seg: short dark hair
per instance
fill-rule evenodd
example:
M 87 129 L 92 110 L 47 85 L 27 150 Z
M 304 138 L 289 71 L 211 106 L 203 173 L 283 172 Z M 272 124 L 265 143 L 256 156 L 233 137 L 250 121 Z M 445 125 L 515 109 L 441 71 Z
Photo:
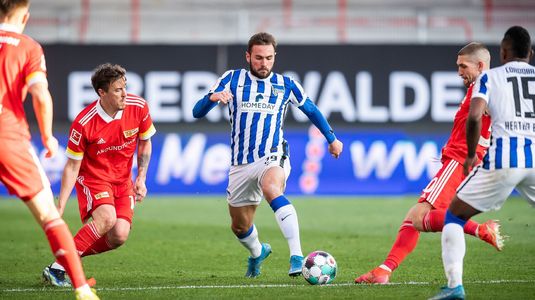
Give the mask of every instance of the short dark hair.
M 507 44 L 511 52 L 512 50 L 512 56 L 516 58 L 528 58 L 531 51 L 531 39 L 528 31 L 524 28 L 520 26 L 511 26 L 505 33 L 502 42 Z
M 248 48 L 247 52 L 251 53 L 252 47 L 255 45 L 272 45 L 276 51 L 277 42 L 276 44 L 276 42 L 274 36 L 266 32 L 261 32 L 254 34 L 249 40 L 248 44 Z
M 91 78 L 92 85 L 96 93 L 98 94 L 98 90 L 101 89 L 105 91 L 108 91 L 110 85 L 117 80 L 122 78 L 126 78 L 126 70 L 121 66 L 117 64 L 105 63 L 96 67 Z
M 0 16 L 8 16 L 12 14 L 17 8 L 24 7 L 28 7 L 30 3 L 29 4 L 29 0 L 0 0 Z

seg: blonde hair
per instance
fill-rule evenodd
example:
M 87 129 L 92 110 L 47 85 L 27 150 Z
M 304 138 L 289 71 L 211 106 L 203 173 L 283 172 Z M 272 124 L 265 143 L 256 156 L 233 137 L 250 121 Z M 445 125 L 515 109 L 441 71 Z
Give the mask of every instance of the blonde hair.
M 465 55 L 469 56 L 473 58 L 477 61 L 481 61 L 484 62 L 487 67 L 490 66 L 490 59 L 491 59 L 489 50 L 488 49 L 484 44 L 476 42 L 472 42 L 464 46 L 460 51 L 459 49 L 458 55 Z

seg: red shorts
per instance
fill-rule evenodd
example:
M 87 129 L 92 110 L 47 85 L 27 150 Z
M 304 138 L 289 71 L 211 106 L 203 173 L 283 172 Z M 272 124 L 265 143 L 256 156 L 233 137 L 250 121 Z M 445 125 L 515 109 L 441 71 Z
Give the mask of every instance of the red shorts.
M 135 203 L 135 195 L 131 181 L 120 185 L 115 185 L 105 182 L 86 182 L 83 176 L 79 176 L 75 185 L 78 201 L 81 220 L 85 223 L 91 216 L 94 209 L 103 204 L 109 204 L 115 207 L 117 219 L 118 218 L 124 219 L 131 223 L 133 218 Z
M 452 159 L 447 159 L 435 176 L 429 183 L 423 191 L 418 202 L 428 202 L 436 209 L 447 209 L 453 198 L 455 196 L 457 187 L 461 184 L 465 177 L 463 173 L 463 165 Z
M 25 201 L 30 200 L 46 186 L 51 186 L 45 173 L 33 148 L 28 140 L 0 139 L 1 146 L 0 149 L 0 181 L 4 183 L 9 193 L 15 195 Z

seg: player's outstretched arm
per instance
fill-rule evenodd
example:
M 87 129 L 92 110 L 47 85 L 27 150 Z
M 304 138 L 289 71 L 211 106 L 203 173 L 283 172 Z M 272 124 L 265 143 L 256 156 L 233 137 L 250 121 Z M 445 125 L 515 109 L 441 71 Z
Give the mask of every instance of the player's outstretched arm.
M 76 181 L 82 161 L 81 159 L 77 160 L 70 158 L 68 158 L 67 162 L 64 168 L 61 181 L 61 186 L 57 206 L 58 211 L 62 217 L 67 202 L 69 198 Z
M 220 91 L 222 92 L 209 93 L 197 102 L 193 109 L 193 116 L 196 118 L 202 118 L 220 102 L 226 104 L 233 98 L 232 94 L 228 91 Z
M 152 144 L 150 139 L 145 140 L 140 140 L 138 145 L 137 162 L 138 167 L 137 171 L 137 175 L 134 186 L 134 191 L 136 195 L 136 201 L 141 202 L 145 197 L 147 193 L 146 182 L 146 177 L 152 151 Z
M 307 98 L 303 105 L 299 106 L 299 108 L 320 131 L 325 137 L 329 144 L 329 151 L 333 157 L 338 158 L 341 153 L 343 149 L 343 144 L 336 137 L 331 127 L 326 119 L 316 106 L 311 100 Z
M 53 107 L 52 98 L 48 89 L 47 83 L 43 82 L 37 82 L 29 86 L 28 90 L 32 97 L 33 105 L 40 131 L 42 142 L 47 151 L 46 157 L 53 157 L 57 153 L 58 147 L 58 141 L 53 135 L 52 131 L 53 113 Z

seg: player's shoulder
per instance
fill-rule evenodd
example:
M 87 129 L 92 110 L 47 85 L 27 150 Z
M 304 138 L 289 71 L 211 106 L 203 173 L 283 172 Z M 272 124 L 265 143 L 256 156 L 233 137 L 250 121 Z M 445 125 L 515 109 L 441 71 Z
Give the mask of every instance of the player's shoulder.
M 6 42 L 17 46 L 26 51 L 28 51 L 34 49 L 42 49 L 41 45 L 31 37 L 25 34 L 11 31 L 3 31 L 3 35 Z
M 147 101 L 143 98 L 140 96 L 134 94 L 128 93 L 125 100 L 126 104 L 127 107 L 131 109 L 144 109 L 147 105 Z
M 85 107 L 76 117 L 73 122 L 73 123 L 77 123 L 83 126 L 85 126 L 96 114 L 97 116 L 97 104 L 98 100 L 95 100 L 95 101 Z
M 31 37 L 25 34 L 18 34 L 18 38 L 20 38 L 20 42 L 23 47 L 27 50 L 29 51 L 30 50 L 38 49 L 42 51 L 42 47 L 39 42 L 38 42 Z

